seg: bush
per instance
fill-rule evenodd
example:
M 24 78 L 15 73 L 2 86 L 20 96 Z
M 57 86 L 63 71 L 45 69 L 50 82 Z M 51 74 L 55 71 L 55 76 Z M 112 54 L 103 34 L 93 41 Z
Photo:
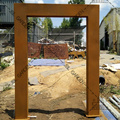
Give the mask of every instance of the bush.
M 0 67 L 1 65 L 2 70 L 8 67 L 10 65 L 7 63 L 1 62 Z
M 43 54 L 40 54 L 39 59 L 43 58 L 44 57 Z
M 36 57 L 33 58 L 34 60 L 39 58 Z
M 120 89 L 115 89 L 114 86 L 111 85 L 110 92 L 114 94 L 120 95 Z

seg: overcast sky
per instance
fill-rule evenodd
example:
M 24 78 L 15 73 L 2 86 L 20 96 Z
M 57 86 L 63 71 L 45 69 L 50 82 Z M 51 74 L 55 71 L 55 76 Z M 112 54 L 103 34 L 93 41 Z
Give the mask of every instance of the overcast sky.
M 96 1 L 101 2 L 99 1 L 104 1 L 104 3 L 93 3 L 91 4 L 96 4 L 100 5 L 100 23 L 105 15 L 106 16 L 107 13 L 109 12 L 111 8 L 118 7 L 120 6 L 120 0 L 93 0 Z M 69 0 L 25 0 L 25 3 L 42 3 L 57 4 L 67 4 Z M 61 23 L 62 22 L 62 18 L 60 19 L 52 18 L 53 23 L 54 27 L 57 26 L 59 26 Z M 92 0 L 85 0 L 86 5 L 87 4 L 90 4 Z M 83 38 L 85 41 L 86 37 L 86 30 L 84 30 L 84 36 Z M 85 25 L 86 23 L 86 19 L 83 19 L 82 25 Z

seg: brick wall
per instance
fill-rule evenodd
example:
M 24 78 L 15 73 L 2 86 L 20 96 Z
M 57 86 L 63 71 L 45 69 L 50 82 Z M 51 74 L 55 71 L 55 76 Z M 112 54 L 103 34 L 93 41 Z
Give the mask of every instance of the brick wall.
M 49 45 L 44 45 L 44 57 L 45 59 L 50 58 L 54 58 L 63 59 L 67 59 L 68 57 L 68 49 L 67 44 L 47 44 Z
M 35 58 L 33 57 L 39 58 L 41 50 L 41 44 L 34 43 L 30 42 L 28 42 L 28 58 Z

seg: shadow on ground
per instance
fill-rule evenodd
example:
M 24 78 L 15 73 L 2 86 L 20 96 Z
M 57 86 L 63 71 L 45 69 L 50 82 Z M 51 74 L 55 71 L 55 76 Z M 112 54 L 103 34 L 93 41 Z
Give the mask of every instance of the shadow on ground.
M 34 112 L 32 113 L 36 112 L 35 113 L 50 114 L 61 113 L 64 113 L 73 112 L 82 116 L 85 116 L 85 111 L 82 110 L 78 108 L 66 108 L 64 109 L 60 109 L 49 111 L 51 110 L 47 110 L 35 109 L 29 109 L 29 112 Z M 10 110 L 6 109 L 5 111 L 11 118 L 15 118 L 14 117 L 15 110 Z

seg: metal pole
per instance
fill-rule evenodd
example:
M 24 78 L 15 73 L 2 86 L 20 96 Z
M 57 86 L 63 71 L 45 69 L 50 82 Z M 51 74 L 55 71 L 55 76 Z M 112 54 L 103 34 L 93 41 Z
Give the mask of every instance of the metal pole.
M 74 32 L 74 50 L 75 48 L 75 30 Z

